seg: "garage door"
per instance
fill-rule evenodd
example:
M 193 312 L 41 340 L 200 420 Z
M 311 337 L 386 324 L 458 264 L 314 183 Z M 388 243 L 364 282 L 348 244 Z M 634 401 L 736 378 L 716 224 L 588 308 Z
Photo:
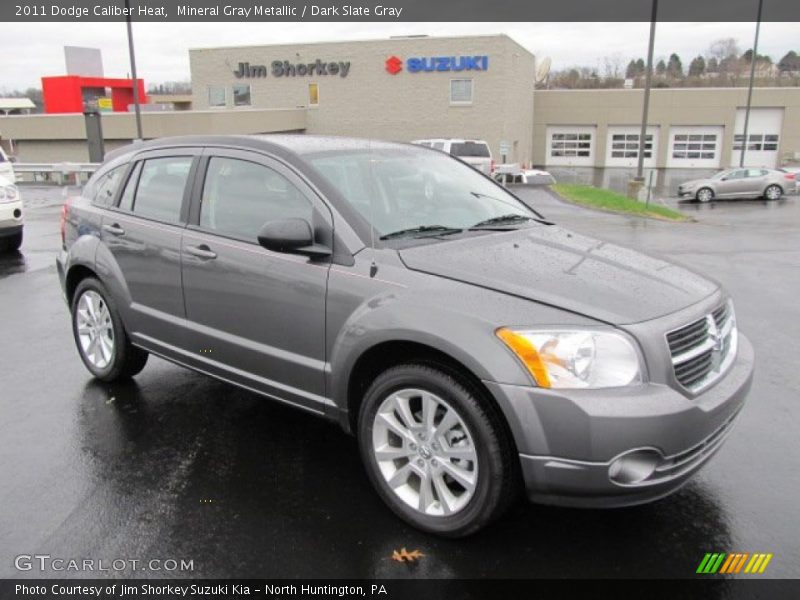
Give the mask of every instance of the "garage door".
M 547 131 L 547 165 L 556 166 L 594 166 L 594 154 L 596 142 L 596 126 L 548 126 Z
M 748 127 L 748 140 L 744 166 L 775 168 L 778 164 L 778 151 L 783 120 L 783 108 L 755 108 L 751 109 Z M 744 141 L 743 137 L 745 114 L 745 109 L 741 108 L 737 110 L 733 150 L 731 154 L 731 162 L 732 166 L 738 166 Z
M 667 159 L 667 168 L 703 168 L 712 169 L 720 167 L 721 161 L 721 147 L 723 135 L 723 126 L 672 126 L 670 132 L 669 153 Z
M 609 126 L 605 166 L 610 167 L 636 167 L 638 163 L 639 140 L 641 127 L 635 126 Z M 650 126 L 647 130 L 645 144 L 644 167 L 654 167 L 656 163 L 656 157 L 658 145 L 659 128 Z

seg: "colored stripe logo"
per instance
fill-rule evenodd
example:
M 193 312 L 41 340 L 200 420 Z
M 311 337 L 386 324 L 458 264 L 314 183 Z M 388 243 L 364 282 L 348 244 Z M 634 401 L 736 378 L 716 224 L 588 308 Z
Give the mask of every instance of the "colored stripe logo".
M 773 556 L 773 553 L 706 553 L 695 573 L 702 574 L 737 574 L 741 573 L 750 574 L 759 574 L 764 573 Z

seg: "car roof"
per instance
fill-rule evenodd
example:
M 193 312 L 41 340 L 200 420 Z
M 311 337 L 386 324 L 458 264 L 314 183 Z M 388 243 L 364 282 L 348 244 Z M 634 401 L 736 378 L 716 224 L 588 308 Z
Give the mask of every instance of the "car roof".
M 407 148 L 409 144 L 361 138 L 296 134 L 261 134 L 257 135 L 196 135 L 165 137 L 143 142 L 136 142 L 108 153 L 106 157 L 106 162 L 123 156 L 148 150 L 154 150 L 179 146 L 232 146 L 264 151 L 288 158 L 288 155 L 301 156 L 320 153 L 351 150 L 371 150 L 397 148 Z

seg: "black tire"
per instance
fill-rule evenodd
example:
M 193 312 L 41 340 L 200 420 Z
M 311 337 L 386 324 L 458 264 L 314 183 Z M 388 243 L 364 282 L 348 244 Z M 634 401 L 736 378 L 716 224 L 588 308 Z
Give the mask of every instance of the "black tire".
M 518 457 L 498 409 L 486 403 L 481 391 L 456 372 L 420 364 L 404 364 L 386 370 L 373 381 L 366 392 L 359 411 L 358 438 L 362 458 L 370 480 L 385 503 L 401 518 L 416 528 L 445 537 L 456 538 L 472 534 L 499 517 L 517 499 L 520 479 Z M 453 408 L 469 429 L 477 452 L 478 478 L 472 497 L 460 511 L 448 516 L 431 516 L 416 510 L 401 500 L 389 486 L 381 473 L 374 455 L 372 439 L 375 416 L 382 402 L 392 393 L 405 388 L 416 388 L 434 393 Z
M 0 242 L 0 250 L 6 252 L 15 252 L 21 247 L 23 240 L 23 235 L 22 230 L 14 235 L 3 238 Z
M 149 354 L 145 351 L 132 345 L 126 332 L 114 301 L 102 283 L 94 277 L 87 277 L 79 283 L 73 295 L 71 310 L 72 331 L 78 352 L 84 364 L 94 377 L 105 382 L 113 382 L 130 378 L 141 372 L 146 364 Z M 83 294 L 90 290 L 98 294 L 106 305 L 111 317 L 114 345 L 112 357 L 107 365 L 103 368 L 97 368 L 86 356 L 79 340 L 77 329 L 77 309 L 79 300 Z
M 775 201 L 779 200 L 783 193 L 782 189 L 779 185 L 773 184 L 765 188 L 764 194 L 764 198 L 769 201 Z
M 711 201 L 714 197 L 714 193 L 712 189 L 707 187 L 703 187 L 698 190 L 697 191 L 695 196 L 696 200 L 702 203 L 706 203 Z

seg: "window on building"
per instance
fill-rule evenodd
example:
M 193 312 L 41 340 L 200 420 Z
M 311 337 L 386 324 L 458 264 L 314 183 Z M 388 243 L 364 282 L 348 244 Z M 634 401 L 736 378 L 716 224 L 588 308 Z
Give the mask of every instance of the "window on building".
M 591 152 L 592 134 L 588 133 L 579 133 L 566 132 L 562 133 L 552 133 L 550 150 L 553 157 L 589 157 Z
M 451 79 L 450 94 L 450 100 L 451 104 L 468 104 L 473 102 L 473 79 Z
M 717 134 L 676 134 L 673 138 L 673 148 L 672 157 L 676 159 L 715 159 L 717 146 Z
M 203 190 L 200 217 L 200 226 L 221 234 L 249 241 L 256 242 L 258 233 L 266 221 L 289 218 L 302 218 L 312 221 L 312 205 L 302 192 L 281 174 L 265 166 L 247 161 L 213 156 L 209 163 Z
M 123 174 L 125 170 L 125 165 L 114 168 L 99 178 L 95 187 L 95 191 L 93 195 L 93 203 L 103 206 L 110 206 L 114 198 Z
M 612 134 L 612 145 L 611 158 L 638 158 L 639 144 L 639 134 Z M 652 150 L 653 134 L 647 134 L 645 138 L 644 153 L 644 158 L 651 158 L 652 154 Z
M 143 165 L 135 195 L 133 211 L 136 215 L 176 224 L 180 219 L 180 212 L 185 188 L 192 162 L 192 157 L 166 157 L 146 160 Z
M 319 106 L 319 87 L 317 83 L 311 83 L 308 87 L 309 98 L 308 101 L 309 106 Z
M 225 87 L 221 86 L 208 86 L 208 99 L 209 107 L 226 107 L 226 92 Z
M 251 90 L 249 84 L 235 84 L 233 87 L 233 96 L 234 106 L 251 106 Z M 221 105 L 225 106 L 225 100 L 223 96 Z
M 757 133 L 753 134 L 748 134 L 747 151 L 774 151 L 778 149 L 779 135 L 775 134 L 766 134 Z M 741 151 L 744 144 L 744 134 L 736 134 L 734 137 L 734 144 L 733 149 L 736 151 Z

